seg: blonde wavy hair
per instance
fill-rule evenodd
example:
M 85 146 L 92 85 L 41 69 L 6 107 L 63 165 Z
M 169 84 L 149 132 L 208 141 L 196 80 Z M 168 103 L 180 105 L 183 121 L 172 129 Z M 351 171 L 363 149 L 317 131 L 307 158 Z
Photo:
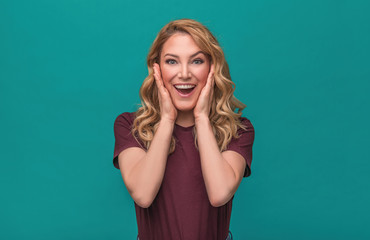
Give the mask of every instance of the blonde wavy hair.
M 225 150 L 233 137 L 238 138 L 237 132 L 238 128 L 247 129 L 241 123 L 240 118 L 242 114 L 242 110 L 246 107 L 243 103 L 236 99 L 233 94 L 235 86 L 231 79 L 228 66 L 223 51 L 218 42 L 207 27 L 196 21 L 191 19 L 178 19 L 170 22 L 163 27 L 158 34 L 153 42 L 147 57 L 148 75 L 144 80 L 139 92 L 141 101 L 141 105 L 136 112 L 136 116 L 133 125 L 132 134 L 140 139 L 148 150 L 159 124 L 160 118 L 160 107 L 157 93 L 158 89 L 155 83 L 153 65 L 155 63 L 160 63 L 160 57 L 162 48 L 165 42 L 173 35 L 177 33 L 186 33 L 190 35 L 201 50 L 207 54 L 214 66 L 214 78 L 215 82 L 213 100 L 211 106 L 209 117 L 218 146 L 221 152 Z M 175 151 L 176 139 L 172 136 L 169 150 L 169 154 Z M 195 145 L 197 147 L 197 135 L 195 126 L 193 129 Z

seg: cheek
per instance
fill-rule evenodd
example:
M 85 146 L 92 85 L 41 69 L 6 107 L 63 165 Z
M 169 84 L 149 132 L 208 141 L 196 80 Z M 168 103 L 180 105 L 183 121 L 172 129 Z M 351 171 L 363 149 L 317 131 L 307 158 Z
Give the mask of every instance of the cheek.
M 208 68 L 200 68 L 195 70 L 194 69 L 193 73 L 198 80 L 199 80 L 199 84 L 203 87 L 205 85 L 206 85 L 207 80 L 209 72 L 208 73 Z
M 174 68 L 169 68 L 163 67 L 161 70 L 163 82 L 168 85 L 169 85 L 172 79 L 176 76 L 177 72 Z

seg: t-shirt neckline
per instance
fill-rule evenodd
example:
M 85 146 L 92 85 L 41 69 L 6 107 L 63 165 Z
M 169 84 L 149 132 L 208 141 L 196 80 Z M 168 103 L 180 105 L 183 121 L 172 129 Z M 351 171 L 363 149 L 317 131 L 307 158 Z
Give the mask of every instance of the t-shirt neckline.
M 191 126 L 185 127 L 182 126 L 175 123 L 175 127 L 180 130 L 187 131 L 191 131 L 195 125 L 195 124 Z

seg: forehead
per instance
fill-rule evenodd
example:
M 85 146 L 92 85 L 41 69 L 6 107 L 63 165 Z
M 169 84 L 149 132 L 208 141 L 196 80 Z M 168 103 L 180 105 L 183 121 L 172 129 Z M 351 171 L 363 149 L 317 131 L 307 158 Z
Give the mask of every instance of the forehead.
M 173 35 L 164 43 L 161 54 L 162 56 L 165 54 L 169 53 L 179 55 L 185 55 L 183 56 L 191 55 L 196 52 L 201 50 L 190 35 L 186 33 L 177 33 Z

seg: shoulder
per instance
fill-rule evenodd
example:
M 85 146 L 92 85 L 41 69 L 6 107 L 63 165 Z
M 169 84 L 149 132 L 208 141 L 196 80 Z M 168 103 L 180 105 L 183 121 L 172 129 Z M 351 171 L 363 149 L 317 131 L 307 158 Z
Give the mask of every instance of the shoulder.
M 135 119 L 136 113 L 134 112 L 124 112 L 120 114 L 116 117 L 114 124 L 116 125 L 119 124 L 129 125 L 130 127 L 133 123 Z
M 229 144 L 229 146 L 245 146 L 252 145 L 254 141 L 255 136 L 254 127 L 251 121 L 246 117 L 241 117 L 239 118 L 241 125 L 244 127 L 239 127 L 236 134 L 237 134 L 237 136 L 232 138 Z
M 238 127 L 238 129 L 236 135 L 238 136 L 232 138 L 229 143 L 229 147 L 238 145 L 239 146 L 245 146 L 253 144 L 254 139 L 255 135 L 254 131 L 254 127 L 251 121 L 246 117 L 240 117 L 239 120 L 242 126 L 243 127 Z
M 239 135 L 240 133 L 249 132 L 253 132 L 254 134 L 254 127 L 251 121 L 246 117 L 240 117 L 239 120 L 242 125 L 245 129 L 239 128 L 238 131 Z

